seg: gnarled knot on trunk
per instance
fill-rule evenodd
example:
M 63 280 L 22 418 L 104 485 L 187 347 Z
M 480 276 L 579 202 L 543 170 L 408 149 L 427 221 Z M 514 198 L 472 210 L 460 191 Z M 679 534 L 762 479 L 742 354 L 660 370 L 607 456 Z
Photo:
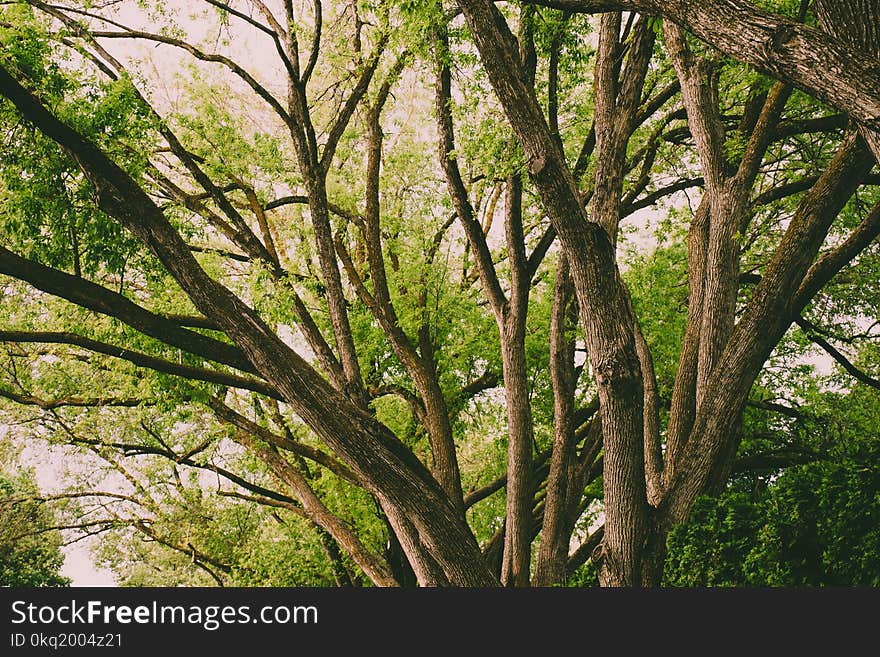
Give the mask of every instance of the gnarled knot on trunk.
M 624 353 L 619 353 L 612 355 L 602 355 L 595 367 L 595 376 L 597 384 L 601 386 L 608 386 L 618 391 L 622 391 L 633 386 L 640 386 L 640 368 L 637 358 L 627 359 Z
M 875 130 L 876 131 L 880 131 L 880 115 L 873 115 L 869 120 L 862 123 L 862 124 Z
M 527 164 L 529 173 L 533 176 L 538 176 L 546 167 L 547 162 L 546 153 L 541 152 L 529 158 Z
M 596 566 L 599 575 L 599 579 L 602 586 L 622 587 L 626 586 L 630 586 L 624 574 L 620 563 L 616 560 L 614 555 L 611 550 L 606 549 L 603 540 L 591 554 L 591 559 Z
M 788 45 L 797 38 L 797 33 L 796 26 L 788 24 L 782 24 L 771 32 L 765 47 L 767 55 L 771 55 Z

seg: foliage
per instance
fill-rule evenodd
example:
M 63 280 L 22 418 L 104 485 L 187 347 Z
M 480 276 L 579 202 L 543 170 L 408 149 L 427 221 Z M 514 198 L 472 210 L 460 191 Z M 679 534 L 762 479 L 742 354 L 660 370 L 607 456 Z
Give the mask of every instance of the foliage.
M 61 551 L 62 539 L 59 531 L 51 529 L 56 525 L 52 510 L 38 498 L 39 494 L 32 473 L 21 470 L 12 474 L 0 473 L 0 586 L 24 587 L 67 586 L 71 581 L 59 573 L 64 561 L 64 556 Z
M 880 586 L 880 523 L 880 478 L 875 467 L 880 453 L 880 400 L 876 391 L 859 385 L 847 394 L 825 393 L 802 411 L 829 413 L 826 427 L 816 427 L 809 439 L 815 446 L 830 445 L 826 459 L 789 467 L 750 491 L 748 479 L 737 479 L 718 499 L 704 498 L 696 506 L 688 523 L 671 532 L 665 575 L 669 586 Z

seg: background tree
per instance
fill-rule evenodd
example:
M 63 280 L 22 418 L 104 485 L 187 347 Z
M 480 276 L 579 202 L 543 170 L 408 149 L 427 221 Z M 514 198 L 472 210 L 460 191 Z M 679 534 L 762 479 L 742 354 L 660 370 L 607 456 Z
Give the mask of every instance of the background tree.
M 71 582 L 59 573 L 65 559 L 61 551 L 62 539 L 52 512 L 42 501 L 33 478 L 24 471 L 18 471 L 14 476 L 0 475 L 0 548 L 0 586 L 25 587 L 64 586 Z

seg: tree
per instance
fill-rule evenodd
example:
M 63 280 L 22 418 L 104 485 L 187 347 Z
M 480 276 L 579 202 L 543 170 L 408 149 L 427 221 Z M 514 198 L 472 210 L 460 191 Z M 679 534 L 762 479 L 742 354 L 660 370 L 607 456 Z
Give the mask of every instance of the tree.
M 789 83 L 834 105 L 861 121 L 876 126 L 877 100 L 880 95 L 880 84 L 871 52 L 859 47 L 848 39 L 832 38 L 813 27 L 769 11 L 746 0 L 713 0 L 697 5 L 680 0 L 540 0 L 536 4 L 558 8 L 563 11 L 594 13 L 620 11 L 633 11 L 666 18 L 738 61 L 748 63 L 782 81 Z M 824 5 L 829 16 L 835 13 L 837 18 L 850 17 L 868 22 L 876 20 L 876 3 L 871 0 L 848 5 L 852 8 L 836 9 L 838 3 L 818 2 L 817 7 Z M 861 29 L 863 35 L 874 35 L 874 29 Z M 760 3 L 774 9 L 783 3 Z
M 227 581 L 247 559 L 227 545 L 231 536 L 258 536 L 274 514 L 324 551 L 324 581 L 433 585 L 558 585 L 589 559 L 603 585 L 653 585 L 662 581 L 667 534 L 686 519 L 699 496 L 723 490 L 744 436 L 741 410 L 749 402 L 783 415 L 792 409 L 754 397 L 762 370 L 793 322 L 807 326 L 811 302 L 848 265 L 860 266 L 880 227 L 870 188 L 874 128 L 861 90 L 845 74 L 832 94 L 825 74 L 799 65 L 803 43 L 760 60 L 777 83 L 695 42 L 676 24 L 617 11 L 594 19 L 576 13 L 596 7 L 503 7 L 477 0 L 459 3 L 468 29 L 443 5 L 313 5 L 310 10 L 205 0 L 220 37 L 204 45 L 172 16 L 147 12 L 131 27 L 110 8 L 34 2 L 5 9 L 0 79 L 6 160 L 0 185 L 5 233 L 0 270 L 10 278 L 5 398 L 38 418 L 34 435 L 83 447 L 126 481 L 127 492 L 80 490 L 103 511 L 96 528 L 132 531 L 189 560 L 215 581 Z M 689 285 L 686 299 L 676 299 L 678 279 L 665 278 L 654 293 L 671 301 L 661 309 L 628 282 L 650 274 L 651 262 L 621 275 L 622 228 L 636 212 L 671 197 L 672 250 L 657 250 L 653 262 L 675 263 Z M 145 71 L 111 47 L 118 41 L 159 45 L 226 74 L 189 85 L 190 111 L 162 106 Z M 193 522 L 184 533 L 177 517 L 210 515 L 202 483 L 179 475 L 211 471 L 234 519 L 241 503 L 264 507 L 251 525 Z M 804 27 L 806 6 L 784 18 L 743 5 L 742 12 L 828 48 L 829 62 L 853 49 L 840 37 Z M 245 30 L 271 44 L 275 67 L 249 68 L 237 59 L 234 30 Z M 719 20 L 712 2 L 685 20 L 674 3 L 655 10 L 701 35 Z M 862 120 L 861 129 L 785 83 L 791 80 Z M 479 439 L 484 427 L 500 427 L 503 457 Z M 702 188 L 698 206 L 686 210 L 680 193 Z M 742 39 L 718 42 L 748 60 Z M 867 301 L 851 309 L 856 316 L 871 312 Z M 430 136 L 407 128 L 434 123 Z
M 852 136 L 805 200 L 738 322 L 734 304 L 738 279 L 736 235 L 748 225 L 747 196 L 789 92 L 780 84 L 767 96 L 741 157 L 732 163 L 723 151 L 724 129 L 718 114 L 718 96 L 685 42 L 683 30 L 671 23 L 664 24 L 666 43 L 676 69 L 706 185 L 703 208 L 691 229 L 689 325 L 678 373 L 679 393 L 674 395 L 663 464 L 660 458 L 659 435 L 641 421 L 646 358 L 636 359 L 635 323 L 628 311 L 625 292 L 618 292 L 613 257 L 600 243 L 583 237 L 604 230 L 613 244 L 618 215 L 585 214 L 574 181 L 531 90 L 524 83 L 513 55 L 510 31 L 492 2 L 460 2 L 489 76 L 523 149 L 535 184 L 572 267 L 591 359 L 600 387 L 605 456 L 605 554 L 599 577 L 605 585 L 658 582 L 666 533 L 685 519 L 698 495 L 718 487 L 737 445 L 739 414 L 761 365 L 813 293 L 811 275 L 825 275 L 809 268 L 832 222 L 872 163 L 865 146 Z M 660 491 L 645 491 L 644 484 L 662 480 Z
M 0 586 L 36 587 L 69 585 L 70 580 L 58 573 L 65 560 L 60 548 L 62 544 L 60 533 L 56 530 L 53 515 L 39 497 L 34 480 L 27 473 L 21 471 L 11 478 L 4 474 L 0 479 L 0 541 Z

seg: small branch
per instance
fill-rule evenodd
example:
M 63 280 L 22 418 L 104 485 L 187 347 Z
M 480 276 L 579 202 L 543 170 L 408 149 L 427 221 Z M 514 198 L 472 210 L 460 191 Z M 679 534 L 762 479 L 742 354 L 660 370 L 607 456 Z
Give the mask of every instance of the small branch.
M 797 409 L 778 403 L 762 400 L 753 400 L 751 399 L 746 401 L 746 405 L 753 408 L 764 410 L 781 414 L 791 418 L 798 419 L 803 417 L 803 413 Z
M 320 52 L 320 46 L 322 30 L 322 9 L 321 0 L 313 0 L 314 16 L 314 29 L 312 43 L 309 58 L 300 78 L 300 82 L 304 85 L 308 82 L 315 68 Z
M 585 563 L 590 558 L 601 543 L 604 537 L 604 525 L 594 532 L 570 555 L 566 566 L 566 570 L 569 576 L 579 567 Z
M 331 165 L 337 146 L 357 107 L 368 89 L 373 76 L 376 70 L 389 37 L 389 33 L 383 33 L 379 39 L 373 54 L 358 80 L 354 88 L 329 129 L 328 134 L 320 160 L 320 169 L 326 173 Z
M 797 317 L 795 322 L 804 332 L 809 339 L 821 348 L 843 367 L 843 369 L 860 382 L 876 389 L 880 390 L 880 380 L 872 377 L 857 367 L 843 354 L 827 341 L 810 329 L 812 325 L 801 317 Z
M 70 332 L 39 332 L 5 331 L 0 330 L 0 341 L 19 343 L 45 343 L 66 344 L 83 348 L 93 352 L 128 361 L 137 366 L 191 380 L 200 381 L 249 390 L 284 401 L 279 394 L 267 384 L 257 380 L 200 367 L 183 365 L 114 345 L 100 342 Z
M 20 404 L 41 407 L 44 411 L 64 407 L 80 407 L 84 408 L 97 407 L 135 407 L 145 404 L 152 404 L 150 400 L 135 398 L 115 398 L 111 397 L 101 398 L 87 398 L 67 397 L 45 400 L 35 396 L 17 393 L 0 388 L 0 396 Z
M 233 491 L 221 491 L 217 491 L 220 496 L 240 499 L 262 505 L 289 510 L 306 519 L 310 519 L 303 509 L 301 505 L 285 501 L 265 497 L 249 495 Z
M 471 491 L 464 495 L 464 505 L 465 509 L 469 509 L 479 502 L 487 498 L 500 489 L 505 487 L 508 475 L 504 474 L 491 482 L 477 489 Z

